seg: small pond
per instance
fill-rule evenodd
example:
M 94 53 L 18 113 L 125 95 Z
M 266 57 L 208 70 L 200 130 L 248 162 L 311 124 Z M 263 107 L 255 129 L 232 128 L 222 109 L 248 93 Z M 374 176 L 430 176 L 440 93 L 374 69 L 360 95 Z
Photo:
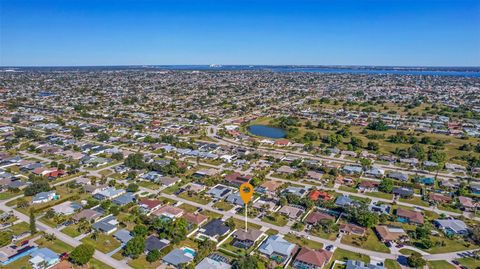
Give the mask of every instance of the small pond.
M 280 128 L 273 127 L 264 125 L 252 125 L 247 128 L 247 129 L 250 133 L 254 135 L 259 136 L 275 139 L 281 138 L 285 138 L 286 136 L 286 131 Z

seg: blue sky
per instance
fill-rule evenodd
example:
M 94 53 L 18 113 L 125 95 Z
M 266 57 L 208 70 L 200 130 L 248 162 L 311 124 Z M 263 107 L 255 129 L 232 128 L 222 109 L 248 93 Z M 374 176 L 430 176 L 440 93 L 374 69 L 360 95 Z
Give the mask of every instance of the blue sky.
M 340 0 L 322 1 L 286 0 L 244 1 L 223 0 L 211 1 L 197 0 L 193 1 L 179 0 L 166 1 L 140 0 L 130 1 L 52 0 L 0 0 L 0 65 L 31 66 L 88 65 L 180 64 L 272 64 L 369 65 L 480 66 L 480 0 L 414 0 L 352 1 Z

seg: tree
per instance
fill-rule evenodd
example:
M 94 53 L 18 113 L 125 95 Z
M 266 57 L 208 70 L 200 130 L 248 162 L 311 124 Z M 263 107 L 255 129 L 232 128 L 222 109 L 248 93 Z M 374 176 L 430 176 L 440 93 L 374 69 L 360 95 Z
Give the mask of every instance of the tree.
M 393 181 L 390 179 L 386 178 L 384 179 L 383 179 L 379 186 L 379 190 L 386 193 L 392 193 L 394 185 Z
M 43 180 L 37 181 L 35 181 L 31 184 L 25 188 L 24 193 L 27 196 L 32 196 L 37 194 L 41 192 L 45 192 L 50 190 L 50 186 L 48 182 L 48 181 L 41 179 Z
M 384 131 L 388 130 L 388 126 L 381 120 L 376 120 L 369 123 L 366 128 L 371 130 L 380 131 Z
M 82 244 L 78 246 L 70 253 L 69 257 L 72 262 L 79 265 L 83 265 L 88 263 L 92 257 L 96 249 L 92 246 L 87 244 Z
M 370 150 L 374 151 L 378 151 L 380 147 L 379 144 L 380 143 L 374 142 L 368 142 L 367 145 L 367 149 Z
M 409 266 L 414 268 L 418 268 L 422 267 L 426 265 L 426 261 L 422 258 L 421 254 L 414 252 L 407 258 L 407 262 Z
M 145 240 L 144 237 L 140 236 L 136 236 L 126 243 L 124 250 L 124 255 L 130 257 L 134 259 L 138 258 L 144 251 L 145 244 Z
M 264 268 L 264 266 L 259 258 L 253 255 L 245 255 L 235 260 L 232 265 L 232 269 L 253 269 Z
M 122 152 L 114 152 L 116 153 L 112 153 L 111 158 L 114 160 L 119 161 L 123 160 L 124 157 Z
M 141 169 L 145 168 L 146 165 L 143 159 L 143 154 L 141 153 L 133 153 L 135 154 L 131 154 L 125 159 L 124 164 L 128 167 L 135 169 Z
M 37 232 L 36 227 L 36 221 L 34 211 L 32 208 L 30 211 L 30 231 L 31 235 L 35 234 Z
M 158 249 L 154 249 L 148 253 L 146 257 L 146 260 L 151 263 L 152 263 L 159 260 L 160 259 L 160 255 L 161 255 L 159 250 Z
M 140 225 L 135 225 L 135 226 L 132 233 L 135 236 L 139 236 L 144 237 L 148 234 L 148 230 L 147 226 L 139 224 Z
M 363 158 L 360 159 L 360 163 L 362 167 L 362 168 L 367 169 L 371 167 L 372 163 L 373 162 L 369 159 Z
M 139 186 L 138 185 L 134 183 L 130 183 L 127 187 L 127 191 L 130 192 L 137 192 L 139 188 Z
M 77 127 L 75 127 L 71 129 L 71 134 L 72 132 L 73 137 L 78 139 L 83 137 L 84 136 L 84 132 L 81 128 Z

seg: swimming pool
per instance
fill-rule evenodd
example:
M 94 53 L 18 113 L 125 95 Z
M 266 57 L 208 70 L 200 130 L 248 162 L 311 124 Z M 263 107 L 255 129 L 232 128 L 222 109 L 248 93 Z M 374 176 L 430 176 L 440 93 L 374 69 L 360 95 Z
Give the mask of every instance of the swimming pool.
M 186 247 L 185 247 L 181 249 L 185 252 L 184 253 L 191 255 L 193 257 L 197 256 L 196 255 L 195 249 L 194 251 L 193 249 Z

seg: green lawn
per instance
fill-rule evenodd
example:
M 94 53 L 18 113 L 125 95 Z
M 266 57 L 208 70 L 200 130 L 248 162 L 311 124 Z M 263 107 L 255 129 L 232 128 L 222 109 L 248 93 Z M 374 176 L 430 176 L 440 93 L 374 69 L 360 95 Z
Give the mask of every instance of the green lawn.
M 201 194 L 195 193 L 190 193 L 190 196 L 189 193 L 185 191 L 186 192 L 183 192 L 179 195 L 177 196 L 179 197 L 190 201 L 204 205 L 208 204 L 211 200 L 211 199 Z
M 402 202 L 411 204 L 416 205 L 427 207 L 429 206 L 429 203 L 425 201 L 423 201 L 420 197 L 414 196 L 413 198 L 409 199 L 400 198 L 399 201 Z
M 9 199 L 18 195 L 20 195 L 23 193 L 19 192 L 17 193 L 9 191 L 4 191 L 6 192 L 1 192 L 0 195 L 0 200 L 5 200 Z
M 228 211 L 234 207 L 233 205 L 227 202 L 221 200 L 221 201 L 216 202 L 216 203 L 212 206 L 220 210 L 227 211 Z
M 154 190 L 158 190 L 160 187 L 161 186 L 157 184 L 149 181 L 137 181 L 136 183 L 140 186 L 141 186 L 148 189 Z
M 393 195 L 388 193 L 378 192 L 365 192 L 367 193 L 363 193 L 366 195 L 379 198 L 386 199 L 390 200 L 393 199 Z
M 215 212 L 214 212 L 207 210 L 202 210 L 204 211 L 200 212 L 201 214 L 206 216 L 210 218 L 211 219 L 217 219 L 222 217 L 222 215 Z
M 25 232 L 31 231 L 30 230 L 30 228 L 29 223 L 25 222 L 20 222 L 8 228 L 8 229 L 12 231 L 14 235 L 19 235 Z
M 91 259 L 88 264 L 88 269 L 114 269 L 114 268 L 96 259 Z M 84 267 L 78 267 L 78 269 L 82 268 Z M 77 267 L 75 268 L 77 269 Z
M 474 244 L 470 244 L 466 243 L 463 239 L 455 238 L 451 238 L 453 239 L 448 238 L 443 235 L 439 236 L 431 236 L 430 238 L 434 244 L 434 245 L 431 249 L 425 250 L 428 252 L 432 254 L 437 254 L 442 253 L 453 252 L 471 249 L 478 248 Z M 442 247 L 440 243 L 439 246 L 435 246 L 436 242 L 441 242 L 443 241 L 445 243 Z
M 453 269 L 457 268 L 455 266 L 451 264 L 446 261 L 440 260 L 436 261 L 429 261 L 427 264 L 429 268 L 430 269 Z
M 36 239 L 35 243 L 42 247 L 47 247 L 58 254 L 61 254 L 65 252 L 69 252 L 73 250 L 75 248 L 60 240 L 56 239 L 52 241 L 48 241 L 44 238 L 41 238 L 37 240 Z
M 146 257 L 147 256 L 143 255 L 139 257 L 140 258 L 130 260 L 128 263 L 130 266 L 136 269 L 153 269 L 157 268 L 160 264 L 161 262 L 160 260 L 154 263 L 148 263 L 150 262 L 146 261 Z
M 188 212 L 191 212 L 192 213 L 196 211 L 197 209 L 198 208 L 194 206 L 189 204 L 184 203 L 179 206 L 178 207 Z
M 53 217 L 52 219 L 49 219 L 44 216 L 39 219 L 38 220 L 43 223 L 53 228 L 57 227 L 58 224 L 57 223 L 53 221 Z
M 78 226 L 75 224 L 71 225 L 70 225 L 61 230 L 61 232 L 62 232 L 69 236 L 74 238 L 80 235 L 81 234 L 77 229 Z
M 331 261 L 330 264 L 325 267 L 326 268 L 330 268 L 332 263 L 336 260 L 340 261 L 357 260 L 362 261 L 366 263 L 370 263 L 370 257 L 366 255 L 361 254 L 352 252 L 339 248 L 337 248 L 334 253 Z
M 350 245 L 374 251 L 386 253 L 390 253 L 389 249 L 387 248 L 385 244 L 378 240 L 378 238 L 375 234 L 370 228 L 367 232 L 365 237 L 363 237 L 355 235 L 344 235 L 341 240 L 341 242 Z
M 464 267 L 465 266 L 470 269 L 477 269 L 475 268 L 480 267 L 480 260 L 478 260 L 471 258 L 461 258 L 456 260 L 461 263 Z
M 401 249 L 398 251 L 402 254 L 403 254 L 407 256 L 409 256 L 414 253 L 418 253 L 417 252 L 409 249 Z
M 322 243 L 306 239 L 303 237 L 299 237 L 292 234 L 286 234 L 284 237 L 284 239 L 292 243 L 296 244 L 300 246 L 308 247 L 308 248 L 317 250 L 323 248 L 323 244 Z
M 401 267 L 397 261 L 389 259 L 386 259 L 384 264 L 387 269 L 401 269 Z
M 262 218 L 262 221 L 273 224 L 279 226 L 284 226 L 288 223 L 288 219 L 284 215 L 274 212 Z
M 235 218 L 232 217 L 233 220 L 237 229 L 244 229 L 245 227 L 245 222 L 246 221 Z M 260 230 L 261 228 L 261 226 L 260 225 L 249 222 L 248 223 L 248 228 L 251 228 L 256 230 Z
M 122 244 L 111 235 L 101 234 L 99 234 L 96 240 L 92 239 L 90 235 L 86 237 L 81 240 L 84 244 L 85 243 L 89 244 L 95 247 L 95 249 L 100 251 L 104 253 L 108 253 L 113 250 L 117 248 Z

